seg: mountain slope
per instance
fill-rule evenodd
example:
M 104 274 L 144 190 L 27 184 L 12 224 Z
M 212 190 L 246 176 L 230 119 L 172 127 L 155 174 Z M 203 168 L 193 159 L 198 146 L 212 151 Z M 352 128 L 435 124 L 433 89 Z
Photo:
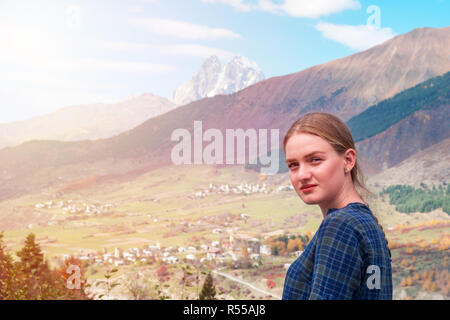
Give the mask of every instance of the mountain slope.
M 410 156 L 430 146 L 450 137 L 450 111 L 450 71 L 446 74 L 430 79 L 404 91 L 367 109 L 363 112 L 347 121 L 347 124 L 351 131 L 363 164 L 365 171 L 372 174 L 396 165 Z M 287 172 L 288 168 L 285 164 L 285 156 L 281 148 L 280 152 L 280 172 Z M 247 168 L 259 171 L 260 165 L 246 165 Z
M 349 127 L 356 142 L 369 138 L 383 131 L 413 113 L 423 108 L 432 108 L 450 103 L 450 71 L 445 74 L 428 80 L 404 91 L 367 109 L 363 112 L 346 122 Z
M 4 147 L 17 145 L 26 141 L 35 139 L 44 140 L 54 140 L 69 141 L 91 139 L 107 138 L 133 128 L 137 126 L 146 120 L 176 108 L 174 104 L 167 99 L 150 94 L 143 94 L 143 95 L 129 99 L 119 103 L 111 104 L 101 104 L 72 106 L 64 108 L 52 113 L 25 120 L 4 124 L 0 124 L 0 149 Z
M 450 162 L 450 138 L 448 138 L 436 144 L 435 144 L 408 158 L 395 166 L 383 171 L 376 175 L 370 178 L 371 182 L 382 187 L 397 184 L 402 184 L 413 185 L 417 187 L 422 183 L 430 186 L 434 184 L 438 185 L 444 182 L 450 182 L 450 168 L 448 165 Z
M 372 173 L 387 169 L 398 164 L 405 159 L 420 151 L 425 149 L 450 137 L 450 80 L 450 72 L 440 77 L 433 78 L 415 87 L 401 93 L 389 100 L 372 107 L 348 122 L 357 142 L 356 146 L 363 158 L 368 159 L 366 163 L 366 170 Z M 370 138 L 360 140 L 368 135 Z M 430 158 L 436 156 L 430 153 Z

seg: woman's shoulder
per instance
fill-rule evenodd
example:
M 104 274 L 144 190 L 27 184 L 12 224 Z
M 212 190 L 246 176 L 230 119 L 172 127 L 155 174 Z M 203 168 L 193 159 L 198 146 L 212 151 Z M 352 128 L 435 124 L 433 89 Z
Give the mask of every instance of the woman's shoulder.
M 329 209 L 327 214 L 323 221 L 322 220 L 321 228 L 344 228 L 358 232 L 360 232 L 377 225 L 374 217 L 369 207 L 365 204 L 357 202 L 349 203 L 349 204 L 343 208 L 335 209 L 336 208 Z

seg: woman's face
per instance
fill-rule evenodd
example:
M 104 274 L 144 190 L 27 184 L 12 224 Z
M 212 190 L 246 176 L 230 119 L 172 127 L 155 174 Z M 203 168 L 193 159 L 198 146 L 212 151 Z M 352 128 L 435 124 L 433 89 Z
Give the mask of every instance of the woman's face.
M 332 207 L 334 202 L 341 195 L 345 181 L 345 176 L 344 169 L 345 161 L 344 156 L 338 154 L 333 148 L 329 142 L 318 136 L 307 133 L 296 133 L 288 139 L 285 147 L 286 153 L 287 164 L 289 168 L 291 182 L 297 193 L 306 204 L 317 204 L 326 207 Z

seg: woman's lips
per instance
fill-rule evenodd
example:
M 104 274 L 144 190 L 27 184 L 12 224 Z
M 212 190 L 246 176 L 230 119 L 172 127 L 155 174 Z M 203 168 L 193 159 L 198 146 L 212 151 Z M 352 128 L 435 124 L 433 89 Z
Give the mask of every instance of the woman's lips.
M 301 191 L 305 193 L 314 190 L 314 188 L 318 185 L 305 185 L 305 186 L 301 188 Z

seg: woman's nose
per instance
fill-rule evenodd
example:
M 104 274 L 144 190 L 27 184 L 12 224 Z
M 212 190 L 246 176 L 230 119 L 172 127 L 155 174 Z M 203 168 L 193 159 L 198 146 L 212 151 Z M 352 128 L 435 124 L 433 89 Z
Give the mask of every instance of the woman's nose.
M 295 175 L 295 179 L 299 181 L 308 181 L 311 177 L 311 172 L 308 167 L 304 166 L 300 166 L 296 171 Z

